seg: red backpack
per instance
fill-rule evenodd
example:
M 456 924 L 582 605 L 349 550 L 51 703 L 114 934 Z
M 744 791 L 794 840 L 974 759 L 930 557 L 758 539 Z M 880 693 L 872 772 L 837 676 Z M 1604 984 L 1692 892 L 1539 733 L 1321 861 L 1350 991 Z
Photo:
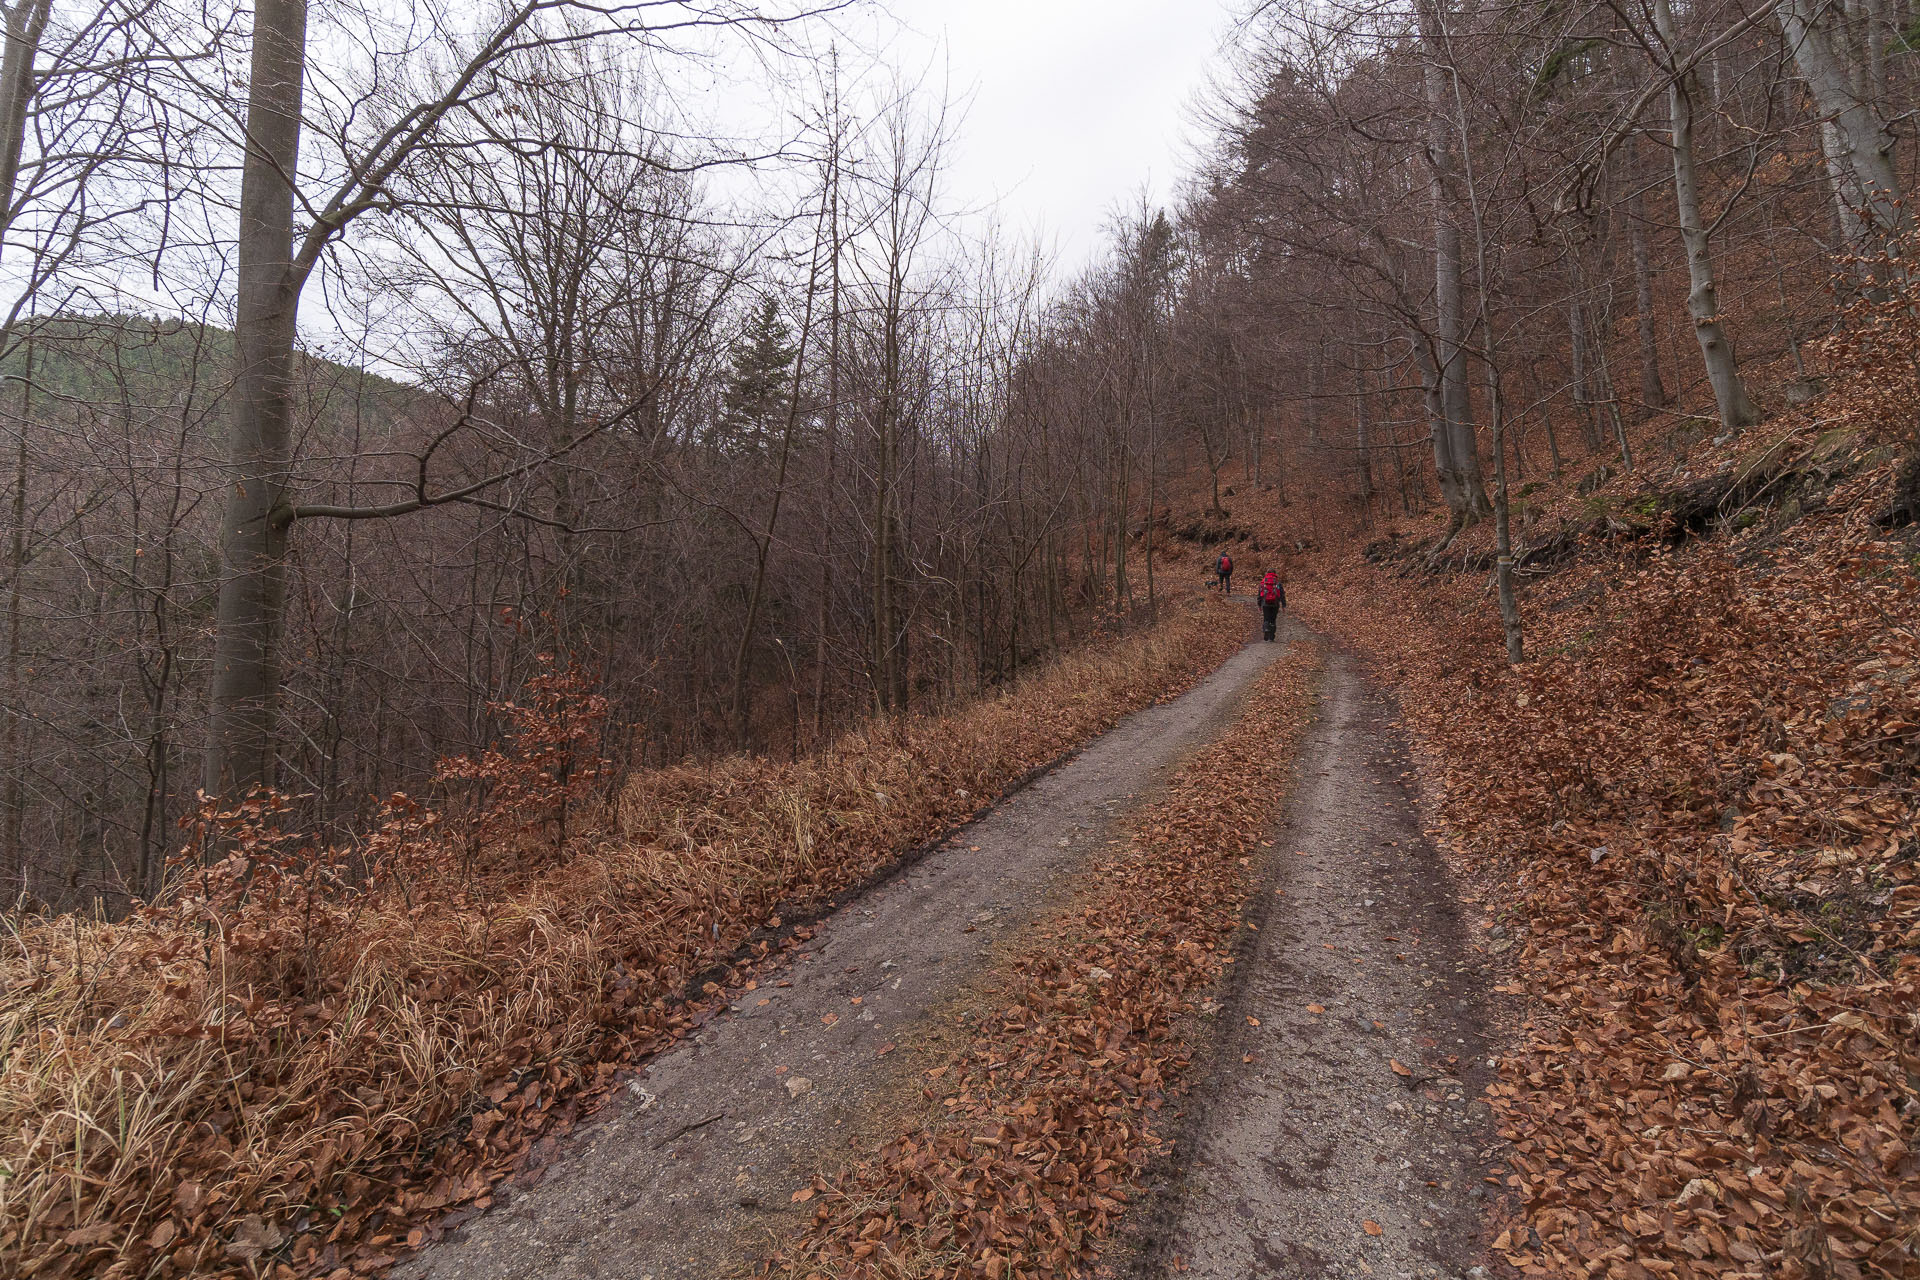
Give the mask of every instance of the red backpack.
M 1230 555 L 1223 553 L 1220 557 L 1217 565 L 1218 571 L 1222 574 L 1232 573 L 1233 563 Z
M 1279 579 L 1276 571 L 1270 571 L 1265 574 L 1259 593 L 1259 600 L 1263 603 L 1278 602 L 1280 591 Z

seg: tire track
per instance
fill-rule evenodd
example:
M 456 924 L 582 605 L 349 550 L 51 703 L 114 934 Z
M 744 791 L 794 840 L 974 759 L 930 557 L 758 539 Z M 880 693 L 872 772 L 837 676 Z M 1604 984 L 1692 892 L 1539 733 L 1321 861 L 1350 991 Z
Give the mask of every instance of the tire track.
M 1411 767 L 1390 700 L 1366 684 L 1351 654 L 1330 654 L 1317 724 L 1303 746 L 1258 940 L 1238 970 L 1211 1069 L 1192 1095 L 1176 1173 L 1136 1236 L 1133 1276 L 1228 1280 L 1377 1276 L 1387 1280 L 1445 1280 L 1471 1273 L 1480 1258 L 1487 1199 L 1486 1160 L 1494 1148 L 1490 1111 L 1479 1099 L 1487 1082 L 1486 988 L 1443 861 L 1425 837 L 1405 774 Z

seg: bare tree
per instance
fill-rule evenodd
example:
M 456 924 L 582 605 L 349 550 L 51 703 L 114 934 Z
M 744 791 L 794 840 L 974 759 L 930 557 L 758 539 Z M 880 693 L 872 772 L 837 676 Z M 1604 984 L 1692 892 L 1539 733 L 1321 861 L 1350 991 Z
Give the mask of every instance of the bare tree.
M 303 102 L 308 69 L 307 4 L 302 0 L 262 0 L 255 13 L 236 244 L 236 356 L 229 443 L 229 490 L 204 786 L 209 793 L 228 794 L 274 780 L 276 707 L 282 660 L 277 646 L 285 608 L 287 539 L 297 517 L 380 518 L 471 497 L 526 472 L 533 464 L 517 465 L 442 493 L 349 512 L 297 505 L 290 491 L 293 465 L 291 375 L 300 297 L 325 255 L 365 214 L 393 211 L 411 167 L 443 146 L 452 121 L 482 112 L 505 88 L 511 61 L 533 49 L 624 37 L 663 51 L 677 34 L 712 28 L 760 33 L 806 15 L 727 3 L 705 8 L 648 0 L 606 8 L 559 0 L 519 0 L 489 16 L 470 39 L 456 36 L 445 12 L 426 15 L 444 33 L 447 71 L 426 77 L 419 94 L 367 99 L 377 121 L 369 136 L 351 128 L 340 140 L 336 178 L 311 195 L 300 185 Z M 296 239 L 295 203 L 311 213 Z M 548 454 L 571 451 L 570 440 Z

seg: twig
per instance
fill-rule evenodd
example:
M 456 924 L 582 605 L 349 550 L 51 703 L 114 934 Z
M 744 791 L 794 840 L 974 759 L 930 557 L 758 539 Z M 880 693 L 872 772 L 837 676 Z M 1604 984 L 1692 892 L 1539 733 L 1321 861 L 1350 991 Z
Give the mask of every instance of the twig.
M 712 1114 L 684 1125 L 666 1138 L 655 1144 L 655 1149 L 664 1148 L 689 1133 L 702 1128 L 724 1118 L 725 1112 Z

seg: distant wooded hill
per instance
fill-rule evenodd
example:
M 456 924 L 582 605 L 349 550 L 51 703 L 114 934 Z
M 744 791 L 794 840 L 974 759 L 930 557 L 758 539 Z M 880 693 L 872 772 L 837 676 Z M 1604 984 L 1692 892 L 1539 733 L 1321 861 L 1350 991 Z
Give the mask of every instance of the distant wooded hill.
M 41 322 L 29 341 L 16 341 L 0 360 L 0 374 L 8 381 L 0 402 L 8 412 L 18 412 L 21 383 L 30 366 L 35 413 L 47 416 L 58 404 L 118 410 L 134 416 L 182 413 L 197 417 L 215 408 L 231 380 L 234 348 L 232 330 L 212 325 L 138 315 L 60 317 Z M 314 416 L 308 420 L 328 429 L 351 429 L 357 411 L 364 427 L 378 431 L 395 420 L 421 393 L 417 388 L 316 355 L 296 354 L 296 379 Z

